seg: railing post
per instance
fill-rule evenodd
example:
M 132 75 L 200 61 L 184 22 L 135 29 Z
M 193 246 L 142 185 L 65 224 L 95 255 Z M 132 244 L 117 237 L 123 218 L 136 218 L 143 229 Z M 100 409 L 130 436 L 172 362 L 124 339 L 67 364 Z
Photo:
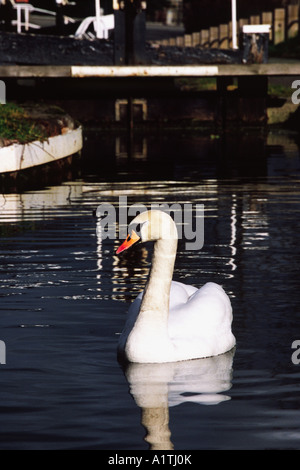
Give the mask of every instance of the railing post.
M 228 39 L 229 33 L 229 28 L 227 24 L 221 24 L 219 27 L 219 47 L 222 49 L 228 49 L 229 45 L 229 37 Z
M 287 6 L 287 36 L 288 38 L 292 38 L 297 36 L 299 31 L 299 6 L 294 4 L 292 4 Z
M 191 47 L 192 45 L 192 36 L 188 34 L 185 34 L 184 37 L 184 46 L 187 47 Z
M 176 46 L 183 47 L 184 47 L 184 36 L 180 36 L 176 37 Z
M 250 23 L 251 25 L 255 25 L 260 24 L 260 16 L 258 15 L 254 15 L 250 16 Z
M 201 42 L 200 36 L 200 32 L 195 32 L 193 33 L 192 34 L 192 44 L 194 47 L 200 45 L 200 40 Z
M 202 30 L 201 33 L 201 46 L 204 47 L 209 47 L 209 31 L 207 28 L 206 30 Z
M 274 10 L 274 28 L 273 41 L 275 45 L 284 41 L 285 39 L 285 9 L 283 8 L 279 8 Z
M 218 27 L 217 27 L 214 26 L 209 28 L 209 46 L 212 48 L 217 48 L 219 44 L 219 38 L 218 31 Z
M 270 24 L 271 26 L 270 30 L 269 39 L 271 42 L 273 39 L 273 13 L 271 12 L 262 12 L 261 16 L 261 20 L 262 24 Z

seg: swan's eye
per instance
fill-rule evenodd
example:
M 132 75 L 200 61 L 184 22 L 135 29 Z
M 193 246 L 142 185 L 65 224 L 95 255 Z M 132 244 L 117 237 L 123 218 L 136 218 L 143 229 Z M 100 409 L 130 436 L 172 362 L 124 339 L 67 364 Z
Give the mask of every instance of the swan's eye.
M 132 236 L 132 232 L 136 232 L 134 233 L 137 234 L 140 238 L 141 234 L 141 230 L 143 223 L 138 223 L 135 225 L 136 224 L 131 225 L 131 231 L 129 232 L 130 234 L 130 236 Z

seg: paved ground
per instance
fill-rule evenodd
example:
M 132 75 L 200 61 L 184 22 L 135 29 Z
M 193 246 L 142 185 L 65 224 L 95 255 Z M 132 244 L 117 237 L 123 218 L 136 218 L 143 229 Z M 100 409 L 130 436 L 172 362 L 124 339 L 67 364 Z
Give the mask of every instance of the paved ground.
M 184 35 L 184 27 L 182 26 L 170 26 L 159 23 L 152 23 L 148 22 L 146 26 L 146 38 L 148 41 L 153 40 L 159 40 Z
M 172 37 L 176 37 L 184 34 L 184 27 L 175 25 L 173 26 L 165 25 L 161 23 L 157 23 L 147 22 L 146 29 L 146 38 L 148 41 L 166 39 Z M 55 17 L 51 16 L 47 16 L 39 14 L 31 14 L 30 18 L 30 22 L 34 24 L 38 25 L 42 27 L 51 27 L 55 26 Z

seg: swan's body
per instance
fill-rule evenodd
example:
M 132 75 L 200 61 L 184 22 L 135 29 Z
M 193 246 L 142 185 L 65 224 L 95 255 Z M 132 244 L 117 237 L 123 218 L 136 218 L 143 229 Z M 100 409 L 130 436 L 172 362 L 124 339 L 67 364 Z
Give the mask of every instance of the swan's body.
M 130 235 L 117 251 L 119 253 L 139 240 L 144 241 L 155 240 L 151 269 L 148 281 L 143 293 L 138 296 L 130 307 L 126 324 L 120 338 L 118 349 L 118 354 L 130 362 L 147 363 L 163 363 L 215 356 L 227 352 L 235 346 L 235 339 L 231 331 L 232 311 L 230 301 L 222 287 L 214 283 L 208 283 L 199 289 L 172 280 L 174 266 L 177 248 L 177 231 L 175 223 L 167 214 L 160 211 L 148 211 L 140 214 L 131 223 L 132 227 L 141 226 L 139 237 L 133 228 L 129 230 Z

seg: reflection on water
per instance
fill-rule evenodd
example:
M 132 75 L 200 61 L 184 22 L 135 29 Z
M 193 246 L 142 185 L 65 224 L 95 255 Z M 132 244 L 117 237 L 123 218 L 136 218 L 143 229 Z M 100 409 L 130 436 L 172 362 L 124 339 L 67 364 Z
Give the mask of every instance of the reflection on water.
M 168 450 L 173 449 L 169 427 L 169 407 L 177 406 L 187 402 L 205 405 L 216 405 L 231 398 L 223 393 L 231 389 L 231 375 L 234 350 L 217 357 L 173 363 L 155 364 L 131 364 L 126 367 L 125 374 L 130 386 L 130 391 L 136 403 L 142 410 L 141 422 L 147 432 L 145 439 L 149 444 L 151 450 Z
M 228 139 L 199 135 L 144 137 L 135 143 L 129 159 L 124 141 L 94 133 L 86 136 L 81 179 L 34 191 L 0 195 L 0 339 L 6 343 L 7 365 L 1 365 L 0 412 L 1 416 L 0 445 L 2 449 L 30 448 L 138 449 L 163 447 L 178 449 L 273 448 L 299 448 L 299 368 L 291 362 L 291 344 L 298 339 L 299 321 L 299 255 L 300 169 L 298 144 L 293 135 L 275 133 L 264 137 Z M 119 219 L 120 200 L 126 209 L 137 203 L 149 206 L 154 203 L 179 204 L 204 204 L 204 247 L 200 250 L 185 250 L 185 239 L 179 242 L 173 279 L 199 286 L 210 280 L 222 284 L 232 301 L 234 314 L 233 331 L 237 339 L 235 355 L 178 364 L 131 366 L 123 374 L 116 357 L 117 340 L 124 324 L 128 304 L 144 288 L 150 265 L 152 245 L 141 245 L 120 257 L 114 255 L 120 240 L 102 239 L 97 228 L 100 220 L 94 215 L 99 203 L 108 203 L 116 206 L 116 232 L 127 224 Z
M 42 190 L 15 194 L 17 193 L 0 194 L 0 204 L 1 224 L 8 223 L 18 223 L 31 220 L 34 221 L 45 220 L 61 216 L 68 216 L 69 212 L 67 209 L 73 199 L 82 197 L 82 184 L 73 184 L 71 185 L 65 184 Z M 59 213 L 60 209 L 63 213 Z

